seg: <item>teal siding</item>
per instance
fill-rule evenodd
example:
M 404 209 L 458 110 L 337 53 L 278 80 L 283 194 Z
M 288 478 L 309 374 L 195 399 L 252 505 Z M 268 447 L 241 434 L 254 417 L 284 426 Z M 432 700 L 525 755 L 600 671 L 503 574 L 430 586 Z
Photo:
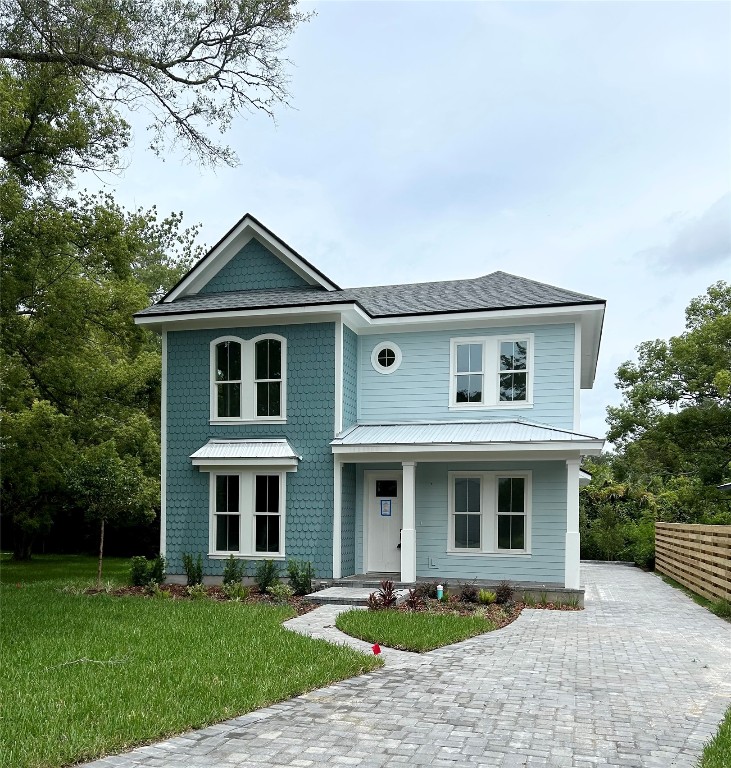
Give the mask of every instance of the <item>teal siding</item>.
M 233 291 L 279 288 L 293 288 L 306 287 L 310 285 L 255 239 L 251 239 L 199 292 L 200 294 Z
M 167 553 L 170 574 L 182 574 L 182 553 L 203 554 L 206 575 L 220 575 L 224 562 L 207 559 L 209 528 L 208 475 L 191 466 L 189 456 L 211 438 L 286 437 L 302 457 L 297 472 L 287 474 L 285 549 L 288 557 L 312 561 L 318 578 L 332 575 L 333 461 L 330 448 L 334 415 L 334 323 L 168 332 L 167 467 Z M 247 339 L 269 332 L 280 334 L 287 339 L 287 424 L 209 425 L 209 378 L 210 342 L 219 336 L 232 335 Z
M 537 462 L 447 463 L 419 463 L 416 468 L 417 577 L 462 581 L 481 579 L 564 583 L 566 518 L 566 464 L 558 461 Z M 448 553 L 448 472 L 465 470 L 486 471 L 532 470 L 532 506 L 531 555 L 509 555 L 492 554 L 463 556 Z M 400 469 L 400 465 L 357 465 L 355 560 L 356 572 L 363 573 L 363 536 L 364 470 Z
M 417 526 L 417 577 L 439 576 L 446 579 L 467 580 L 478 578 L 518 581 L 557 582 L 563 583 L 565 564 L 566 502 L 566 466 L 564 462 L 544 462 L 531 463 L 439 464 L 417 464 L 416 514 Z M 478 555 L 462 556 L 447 553 L 448 525 L 448 471 L 481 470 L 532 470 L 532 551 L 530 555 Z
M 359 340 L 359 367 L 358 420 L 362 422 L 392 421 L 502 419 L 520 418 L 566 429 L 573 428 L 574 357 L 574 324 L 548 324 L 547 325 L 449 331 L 419 332 L 361 336 Z M 449 409 L 450 340 L 457 337 L 518 335 L 522 333 L 534 333 L 534 406 L 521 408 Z M 403 358 L 400 368 L 389 376 L 376 373 L 371 363 L 371 354 L 376 344 L 387 340 L 395 342 L 402 350 Z
M 350 464 L 342 466 L 342 497 L 341 520 L 341 562 L 342 576 L 347 576 L 355 573 L 355 542 L 356 476 L 355 465 Z
M 345 429 L 357 422 L 358 380 L 358 336 L 349 328 L 344 325 L 343 330 L 343 428 Z

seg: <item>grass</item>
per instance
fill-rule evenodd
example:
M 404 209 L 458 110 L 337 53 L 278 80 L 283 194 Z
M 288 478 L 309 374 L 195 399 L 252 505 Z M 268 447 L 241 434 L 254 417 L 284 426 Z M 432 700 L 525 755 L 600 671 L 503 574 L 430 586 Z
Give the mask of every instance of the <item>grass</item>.
M 705 747 L 702 757 L 699 763 L 699 768 L 728 768 L 731 764 L 731 707 L 729 707 L 716 735 Z
M 710 600 L 696 593 L 667 575 L 656 572 L 665 583 L 683 592 L 695 602 L 713 613 L 720 618 L 731 622 L 731 602 L 722 599 L 716 600 Z
M 291 608 L 208 601 L 179 601 L 105 595 L 90 596 L 60 592 L 60 588 L 68 579 L 94 581 L 94 558 L 40 557 L 28 564 L 0 563 L 2 616 L 0 700 L 0 767 L 59 766 L 90 759 L 237 715 L 379 666 L 378 659 L 287 631 L 280 623 L 292 615 Z M 126 561 L 109 562 L 107 573 L 124 580 Z
M 337 628 L 350 635 L 369 642 L 381 644 L 388 647 L 417 652 L 424 652 L 469 638 L 495 629 L 495 624 L 481 616 L 467 616 L 427 613 L 407 613 L 395 610 L 372 611 L 352 610 L 339 615 L 336 620 Z

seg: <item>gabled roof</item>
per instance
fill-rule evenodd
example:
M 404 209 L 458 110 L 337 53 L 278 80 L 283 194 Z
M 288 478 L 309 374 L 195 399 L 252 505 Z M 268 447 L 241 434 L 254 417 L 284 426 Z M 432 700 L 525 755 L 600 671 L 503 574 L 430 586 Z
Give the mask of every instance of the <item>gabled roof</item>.
M 425 314 L 450 314 L 462 312 L 604 304 L 603 299 L 575 292 L 500 271 L 476 278 L 448 281 L 327 290 L 321 287 L 269 289 L 193 295 L 159 303 L 140 312 L 136 316 L 198 313 L 227 310 L 248 310 L 349 303 L 354 303 L 371 317 L 401 317 Z
M 324 290 L 338 289 L 340 287 L 248 212 L 176 283 L 160 302 L 167 303 L 186 296 L 193 295 L 204 285 L 252 238 L 256 238 L 284 263 L 307 282 Z

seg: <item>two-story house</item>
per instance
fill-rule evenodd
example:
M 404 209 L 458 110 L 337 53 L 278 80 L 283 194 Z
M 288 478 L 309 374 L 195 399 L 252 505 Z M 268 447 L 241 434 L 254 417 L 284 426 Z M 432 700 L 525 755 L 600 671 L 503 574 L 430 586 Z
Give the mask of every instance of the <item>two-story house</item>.
M 405 583 L 421 578 L 511 580 L 579 587 L 579 457 L 600 453 L 604 441 L 579 433 L 580 391 L 593 385 L 605 305 L 603 300 L 500 272 L 469 280 L 342 289 L 250 215 L 244 216 L 159 303 L 135 315 L 135 321 L 163 334 L 161 549 L 173 574 L 182 574 L 182 555 L 203 553 L 206 575 L 219 576 L 230 553 L 245 560 L 297 558 L 311 561 L 319 578 L 387 572 Z

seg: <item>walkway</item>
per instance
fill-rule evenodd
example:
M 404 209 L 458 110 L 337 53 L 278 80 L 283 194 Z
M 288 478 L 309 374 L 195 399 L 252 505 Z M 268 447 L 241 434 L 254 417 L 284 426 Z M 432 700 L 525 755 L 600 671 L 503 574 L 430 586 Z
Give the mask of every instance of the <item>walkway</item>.
M 206 729 L 90 764 L 95 768 L 211 767 L 356 765 L 365 768 L 428 766 L 451 768 L 542 766 L 585 768 L 597 766 L 645 766 L 649 768 L 691 768 L 731 702 L 731 624 L 723 622 L 653 575 L 623 566 L 583 565 L 587 608 L 581 612 L 526 611 L 508 628 L 423 655 L 400 654 L 387 659 L 385 668 Z M 327 623 L 314 631 L 332 631 Z M 335 615 L 335 607 L 321 609 Z

